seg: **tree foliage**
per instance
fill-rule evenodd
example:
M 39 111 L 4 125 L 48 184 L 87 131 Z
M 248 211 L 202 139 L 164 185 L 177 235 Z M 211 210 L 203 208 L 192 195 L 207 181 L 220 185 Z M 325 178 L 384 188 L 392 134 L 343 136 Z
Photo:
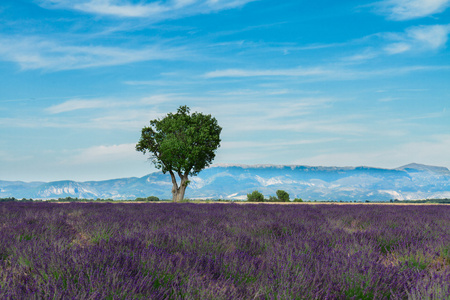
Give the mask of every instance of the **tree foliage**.
M 141 138 L 135 149 L 144 153 L 148 152 L 152 153 L 153 162 L 157 168 L 161 169 L 164 174 L 170 170 L 180 173 L 188 172 L 189 175 L 197 175 L 201 170 L 210 165 L 215 156 L 215 151 L 220 145 L 220 135 L 222 128 L 218 125 L 217 120 L 210 115 L 206 115 L 196 112 L 189 116 L 190 109 L 186 106 L 180 106 L 176 114 L 169 113 L 164 119 L 150 121 L 150 127 L 143 127 Z
M 172 191 L 175 200 L 183 199 L 185 189 L 189 183 L 188 175 L 196 176 L 203 169 L 211 164 L 215 156 L 215 152 L 220 145 L 220 134 L 222 129 L 218 124 L 217 120 L 209 115 L 198 113 L 189 114 L 190 110 L 188 106 L 180 106 L 175 114 L 171 113 L 161 119 L 157 119 L 150 121 L 150 126 L 142 129 L 141 137 L 136 146 L 136 150 L 145 153 L 150 152 L 152 161 L 158 169 L 161 169 L 163 173 L 169 172 L 171 176 L 174 187 Z M 177 185 L 174 173 L 175 171 L 181 179 L 180 187 Z
M 278 202 L 278 198 L 274 196 L 269 196 L 269 197 L 268 201 L 271 202 Z
M 264 197 L 263 194 L 256 190 L 251 193 L 252 194 L 247 194 L 247 201 L 252 202 L 262 202 L 264 201 Z
M 134 200 L 137 201 L 145 201 L 149 202 L 148 201 L 152 202 L 156 201 L 160 201 L 160 199 L 158 197 L 154 196 L 150 196 L 148 197 L 144 197 L 146 198 L 139 197 Z
M 289 195 L 286 191 L 282 190 L 277 190 L 276 193 L 277 197 L 280 202 L 288 202 L 289 200 Z

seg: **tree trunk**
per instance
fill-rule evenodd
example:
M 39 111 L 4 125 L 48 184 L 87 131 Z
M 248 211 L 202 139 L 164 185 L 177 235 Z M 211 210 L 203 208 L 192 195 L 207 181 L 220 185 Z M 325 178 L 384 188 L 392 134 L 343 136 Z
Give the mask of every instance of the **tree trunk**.
M 174 202 L 179 202 L 183 200 L 184 198 L 185 192 L 187 185 L 188 180 L 188 176 L 186 173 L 185 175 L 179 174 L 180 178 L 181 178 L 181 182 L 179 188 L 174 174 L 172 171 L 169 171 L 171 176 L 173 185 L 172 190 L 173 199 L 171 200 Z
M 186 187 L 187 186 L 181 186 L 177 189 L 176 193 L 173 193 L 173 202 L 181 202 L 184 198 Z

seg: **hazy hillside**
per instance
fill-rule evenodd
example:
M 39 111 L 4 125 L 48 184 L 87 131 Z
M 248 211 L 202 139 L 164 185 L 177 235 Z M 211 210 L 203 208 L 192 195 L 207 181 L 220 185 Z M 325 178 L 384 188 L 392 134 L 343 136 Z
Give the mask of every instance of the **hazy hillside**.
M 198 176 L 190 178 L 191 182 L 186 193 L 186 198 L 206 198 L 245 199 L 247 193 L 257 189 L 267 197 L 275 194 L 276 190 L 282 189 L 290 193 L 291 198 L 298 197 L 311 200 L 378 200 L 401 199 L 450 198 L 450 172 L 447 168 L 414 164 L 410 164 L 394 169 L 387 169 L 367 167 L 325 167 L 270 165 L 215 165 L 200 172 Z M 171 198 L 171 182 L 170 175 L 156 172 L 140 178 L 126 178 L 103 181 L 78 182 L 72 181 L 62 181 L 45 183 L 39 182 L 28 183 L 0 181 L 0 197 L 8 197 L 42 199 L 65 197 L 129 199 L 153 195 L 165 199 Z

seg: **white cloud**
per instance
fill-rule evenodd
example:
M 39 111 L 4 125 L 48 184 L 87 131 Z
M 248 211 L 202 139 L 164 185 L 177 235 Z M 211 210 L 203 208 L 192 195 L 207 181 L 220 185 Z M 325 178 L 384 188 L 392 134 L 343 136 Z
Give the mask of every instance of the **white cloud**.
M 390 97 L 385 97 L 383 98 L 378 99 L 379 102 L 389 102 L 399 100 L 402 98 Z
M 66 179 L 83 181 L 90 180 L 103 180 L 136 176 L 140 176 L 156 170 L 148 159 L 148 155 L 143 155 L 142 153 L 135 150 L 135 143 L 125 143 L 123 144 L 97 145 L 84 148 L 78 148 L 70 147 L 70 149 L 59 149 L 53 153 L 45 155 L 45 159 L 41 153 L 41 158 L 37 163 L 43 165 L 35 169 L 39 171 L 38 180 L 59 180 Z M 16 174 L 22 177 L 27 173 L 23 171 Z M 68 147 L 68 145 L 59 145 L 62 147 Z M 29 162 L 25 168 L 29 168 Z M 31 177 L 33 181 L 37 179 Z
M 171 94 L 162 94 L 147 97 L 122 99 L 114 98 L 86 99 L 72 99 L 47 107 L 41 111 L 47 114 L 36 114 L 35 112 L 30 116 L 26 118 L 22 117 L 0 117 L 0 127 L 17 128 L 61 128 L 123 130 L 129 131 L 139 130 L 142 126 L 147 125 L 149 120 L 162 117 L 166 112 L 159 112 L 159 105 L 169 103 L 183 98 L 176 98 Z M 68 115 L 59 115 L 62 113 L 73 111 L 76 113 Z
M 252 107 L 254 115 L 250 116 L 238 114 L 236 115 L 225 115 L 219 112 L 215 114 L 220 124 L 224 129 L 224 134 L 231 137 L 260 135 L 262 133 L 266 133 L 267 137 L 270 135 L 276 138 L 283 135 L 302 133 L 311 134 L 311 133 L 339 137 L 339 135 L 350 136 L 362 136 L 368 134 L 370 131 L 360 117 L 347 115 L 343 117 L 330 117 L 324 106 L 318 106 L 315 108 L 306 108 L 302 110 L 293 110 L 286 116 L 281 115 L 282 110 L 277 107 L 264 104 L 260 110 L 256 104 L 252 103 L 247 106 Z M 320 111 L 325 117 L 312 117 L 316 111 Z M 238 105 L 238 109 L 245 107 Z M 227 110 L 226 106 L 223 110 Z M 284 142 L 276 142 L 279 144 Z
M 186 99 L 180 95 L 176 94 L 157 94 L 137 99 L 132 104 L 128 101 L 112 99 L 71 99 L 59 104 L 53 105 L 45 109 L 45 111 L 51 114 L 57 114 L 77 110 L 83 109 L 104 108 L 114 108 L 121 107 L 119 108 L 145 106 L 154 105 L 171 102 Z M 113 116 L 114 119 L 118 116 Z M 137 117 L 134 114 L 133 117 Z M 121 109 L 121 114 L 123 111 Z
M 298 68 L 290 69 L 260 69 L 256 70 L 236 69 L 232 69 L 218 70 L 205 73 L 202 77 L 209 78 L 233 78 L 256 77 L 282 77 L 307 77 L 308 79 L 319 80 L 355 80 L 380 76 L 393 76 L 415 72 L 422 71 L 430 71 L 448 69 L 450 66 L 445 65 L 437 66 L 423 66 L 417 65 L 404 67 L 366 70 L 361 70 L 342 67 L 318 67 L 307 69 Z
M 401 42 L 402 43 L 393 43 L 388 45 L 384 47 L 384 51 L 388 54 L 393 55 L 393 54 L 397 54 L 405 52 L 411 49 L 411 45 L 410 44 Z
M 136 144 L 133 143 L 129 144 L 124 144 L 108 146 L 103 145 L 99 146 L 92 147 L 87 149 L 82 152 L 82 156 L 86 159 L 89 157 L 97 159 L 100 156 L 115 156 L 113 157 L 119 156 L 128 155 L 132 153 L 135 154 L 135 145 Z
M 177 57 L 181 57 L 180 49 L 165 49 L 156 45 L 139 49 L 134 49 L 114 47 L 94 46 L 76 46 L 46 39 L 36 36 L 32 37 L 22 36 L 9 37 L 0 35 L 0 60 L 16 62 L 25 70 L 32 69 L 42 69 L 55 71 L 96 67 L 120 65 L 142 61 L 159 60 L 169 60 Z
M 434 50 L 443 47 L 446 43 L 448 39 L 448 35 L 450 32 L 450 25 L 432 25 L 430 26 L 422 26 L 414 27 L 407 29 L 407 36 L 411 39 L 411 43 L 416 45 L 424 49 L 429 49 Z
M 154 21 L 184 17 L 185 16 L 208 13 L 221 10 L 239 7 L 256 0 L 183 0 L 161 1 L 139 1 L 139 3 L 134 3 L 128 0 L 41 0 L 39 2 L 42 7 L 53 9 L 70 9 L 92 14 L 120 17 L 137 18 L 149 18 Z
M 303 68 L 299 67 L 294 69 L 266 69 L 252 70 L 234 69 L 218 70 L 206 73 L 203 77 L 208 78 L 231 77 L 250 77 L 273 76 L 297 76 L 295 77 L 309 76 L 330 75 L 334 73 L 334 70 L 329 70 L 318 67 L 316 68 Z
M 17 155 L 17 153 L 13 153 L 5 151 L 0 150 L 0 162 L 4 162 L 13 163 L 17 162 L 28 161 L 34 157 L 30 155 L 23 156 L 25 155 Z
M 374 4 L 378 12 L 382 14 L 387 15 L 389 19 L 400 21 L 420 18 L 440 13 L 447 9 L 450 5 L 450 0 L 385 0 Z
M 121 109 L 100 117 L 94 118 L 89 123 L 85 124 L 81 124 L 80 126 L 86 126 L 86 128 L 97 128 L 111 130 L 122 130 L 133 131 L 137 132 L 144 126 L 148 125 L 149 120 L 162 117 L 166 114 L 161 113 L 157 113 L 152 110 L 140 109 Z
M 316 138 L 318 139 L 298 140 L 285 140 L 256 142 L 252 141 L 225 141 L 221 143 L 221 149 L 235 149 L 254 148 L 259 149 L 263 148 L 265 149 L 280 148 L 292 146 L 304 145 L 313 144 L 326 143 L 336 141 L 341 138 Z
M 436 50 L 444 47 L 448 40 L 448 35 L 450 32 L 450 25 L 431 25 L 429 26 L 417 26 L 408 28 L 404 34 L 389 34 L 385 36 L 389 39 L 397 40 L 395 43 L 391 43 L 384 47 L 384 51 L 388 54 L 397 54 L 409 51 L 413 51 L 418 52 Z
M 74 100 L 69 100 L 63 103 L 55 105 L 52 106 L 47 108 L 46 111 L 52 114 L 59 114 L 59 113 L 72 111 L 82 109 L 99 108 L 107 106 L 107 104 L 105 101 L 97 100 L 90 100 L 76 99 L 72 99 Z
M 131 144 L 107 145 L 101 145 L 77 150 L 77 154 L 69 158 L 64 160 L 64 164 L 96 164 L 108 162 L 112 162 L 132 160 L 137 160 L 142 161 L 142 154 L 138 153 L 135 149 L 136 143 L 129 143 Z
M 446 24 L 442 25 L 414 26 L 406 29 L 405 32 L 397 33 L 379 33 L 364 38 L 363 40 L 377 39 L 376 46 L 372 46 L 354 55 L 344 58 L 344 61 L 359 61 L 372 59 L 384 55 L 395 55 L 405 53 L 411 53 L 420 54 L 429 51 L 435 51 L 444 48 L 448 40 L 448 36 L 450 32 L 450 24 Z
M 77 2 L 71 1 L 65 5 L 73 9 L 89 13 L 105 15 L 110 15 L 122 17 L 145 17 L 151 15 L 155 15 L 163 13 L 167 11 L 167 7 L 162 6 L 158 3 L 152 3 L 144 5 L 142 4 L 116 4 L 112 1 L 104 0 L 98 1 L 85 1 L 77 4 Z
M 187 99 L 180 94 L 156 94 L 158 95 L 153 95 L 141 98 L 139 101 L 140 104 L 145 105 L 154 105 L 158 104 L 174 102 Z
M 348 57 L 346 57 L 342 60 L 347 61 L 362 61 L 372 59 L 378 56 L 379 54 L 378 52 L 370 48 L 369 48 L 359 53 L 355 54 Z

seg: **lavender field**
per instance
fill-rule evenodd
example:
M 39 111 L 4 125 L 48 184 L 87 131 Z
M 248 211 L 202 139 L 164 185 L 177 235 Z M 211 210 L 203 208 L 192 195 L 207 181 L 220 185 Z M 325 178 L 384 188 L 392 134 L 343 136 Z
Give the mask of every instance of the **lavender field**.
M 0 203 L 0 299 L 441 299 L 450 298 L 450 206 L 437 205 L 411 206 L 379 205 L 311 205 L 152 203 L 133 204 L 83 203 L 60 204 L 54 203 Z

